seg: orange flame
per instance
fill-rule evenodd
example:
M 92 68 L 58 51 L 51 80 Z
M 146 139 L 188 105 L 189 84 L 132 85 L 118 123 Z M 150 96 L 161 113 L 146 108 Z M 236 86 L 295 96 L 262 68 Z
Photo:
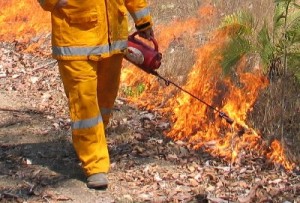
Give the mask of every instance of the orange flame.
M 274 162 L 278 163 L 283 165 L 286 169 L 291 170 L 295 167 L 295 164 L 290 162 L 286 161 L 284 151 L 279 141 L 278 140 L 274 140 L 271 144 L 270 148 L 270 152 L 266 154 L 268 155 L 267 156 L 270 160 L 274 160 Z
M 10 41 L 14 40 L 21 41 L 25 41 L 32 37 L 38 35 L 36 34 L 41 34 L 50 30 L 50 14 L 42 10 L 38 4 L 38 1 L 34 0 L 25 0 L 21 1 L 15 0 L 9 1 L 1 1 L 0 4 L 1 9 L 0 14 L 0 40 Z
M 136 74 L 137 69 L 128 68 L 124 70 L 122 81 L 132 85 L 139 83 L 145 83 L 148 89 L 139 97 L 132 99 L 136 102 L 152 110 L 160 110 L 162 114 L 172 115 L 173 126 L 166 135 L 176 140 L 186 140 L 196 149 L 202 148 L 213 155 L 223 157 L 228 160 L 235 161 L 241 153 L 246 150 L 256 151 L 258 155 L 266 155 L 274 162 L 282 164 L 288 170 L 292 169 L 295 165 L 287 160 L 284 155 L 283 150 L 278 141 L 271 144 L 271 152 L 263 142 L 260 135 L 246 124 L 247 114 L 251 111 L 260 91 L 268 85 L 268 81 L 259 71 L 261 67 L 252 67 L 253 71 L 249 72 L 244 70 L 247 65 L 245 57 L 239 64 L 237 71 L 238 81 L 235 82 L 229 79 L 220 77 L 222 74 L 220 63 L 222 59 L 222 53 L 220 52 L 226 44 L 230 35 L 235 27 L 216 31 L 211 40 L 206 44 L 198 49 L 196 53 L 196 62 L 188 76 L 188 82 L 183 88 L 212 105 L 217 107 L 228 114 L 235 122 L 232 126 L 228 126 L 225 121 L 221 120 L 216 113 L 203 104 L 199 102 L 185 93 L 181 93 L 165 102 L 163 98 L 168 98 L 168 95 L 174 94 L 173 88 L 166 88 L 159 86 L 154 77 L 144 74 Z M 174 38 L 178 38 L 184 34 L 192 35 L 199 30 L 200 26 L 202 22 L 201 17 L 189 19 L 183 22 L 174 20 L 169 26 L 163 28 L 161 35 L 157 37 L 161 50 L 165 51 Z M 208 13 L 212 16 L 212 9 L 202 8 L 200 13 L 204 14 Z

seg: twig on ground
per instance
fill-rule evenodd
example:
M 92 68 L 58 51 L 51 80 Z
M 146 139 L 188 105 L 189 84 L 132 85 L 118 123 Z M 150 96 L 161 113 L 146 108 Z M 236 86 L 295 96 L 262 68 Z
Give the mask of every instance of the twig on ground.
M 0 195 L 3 196 L 5 199 L 5 197 L 8 198 L 14 198 L 18 199 L 20 197 L 16 195 L 8 192 L 4 192 Z
M 50 65 L 55 64 L 58 62 L 55 60 L 50 62 L 49 62 L 40 66 L 33 69 L 32 72 L 33 72 L 37 71 L 41 69 L 48 68 Z

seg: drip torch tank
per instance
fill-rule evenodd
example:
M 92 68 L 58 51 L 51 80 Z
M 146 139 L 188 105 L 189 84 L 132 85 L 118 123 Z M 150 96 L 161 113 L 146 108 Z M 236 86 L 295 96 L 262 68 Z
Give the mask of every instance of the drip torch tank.
M 158 45 L 156 40 L 152 37 L 151 36 L 150 40 L 153 44 L 153 47 L 152 47 L 140 40 L 136 38 L 137 33 L 139 32 L 135 32 L 135 33 L 129 36 L 128 39 L 128 48 L 126 52 L 125 53 L 125 59 L 132 63 L 143 70 L 148 73 L 153 74 L 154 71 L 160 67 L 162 58 L 162 54 L 158 51 Z

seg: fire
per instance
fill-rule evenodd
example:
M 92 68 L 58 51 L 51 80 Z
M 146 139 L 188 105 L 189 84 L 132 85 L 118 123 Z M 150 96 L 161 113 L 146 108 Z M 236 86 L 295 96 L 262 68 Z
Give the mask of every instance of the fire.
M 138 97 L 132 99 L 135 103 L 145 106 L 149 109 L 159 111 L 165 115 L 171 115 L 173 125 L 166 135 L 176 140 L 184 140 L 191 144 L 195 150 L 201 148 L 215 156 L 222 157 L 229 161 L 235 162 L 243 152 L 251 151 L 260 156 L 265 156 L 274 162 L 279 163 L 289 170 L 293 169 L 295 165 L 287 160 L 284 155 L 283 149 L 277 140 L 272 143 L 270 148 L 264 144 L 260 134 L 247 125 L 247 114 L 251 111 L 260 91 L 268 86 L 268 80 L 260 73 L 261 67 L 252 67 L 253 71 L 247 72 L 244 70 L 247 64 L 245 58 L 240 62 L 237 69 L 238 82 L 234 82 L 230 79 L 221 77 L 222 71 L 220 64 L 222 57 L 221 49 L 226 45 L 229 36 L 233 28 L 229 28 L 216 31 L 209 42 L 196 50 L 196 61 L 191 70 L 188 76 L 187 82 L 183 87 L 184 89 L 208 103 L 227 113 L 235 122 L 231 127 L 208 107 L 185 93 L 179 93 L 171 98 L 167 95 L 174 95 L 174 88 L 160 86 L 155 77 L 139 72 L 137 75 L 138 68 L 126 68 L 122 76 L 122 81 L 130 85 L 135 85 L 139 83 L 144 83 L 147 87 L 143 94 Z M 176 35 L 177 39 L 184 35 L 192 35 L 198 31 L 203 23 L 200 17 L 185 20 L 183 22 L 175 20 L 169 27 L 164 27 L 162 33 L 157 37 L 162 53 L 166 50 Z M 213 10 L 203 7 L 199 13 L 213 15 Z
M 278 140 L 274 140 L 271 144 L 270 148 L 270 152 L 268 154 L 267 152 L 267 157 L 270 159 L 275 161 L 276 163 L 283 164 L 283 166 L 289 170 L 291 170 L 296 166 L 294 165 L 296 164 L 287 162 L 285 158 L 284 151 L 279 141 Z
M 5 41 L 11 41 L 15 40 L 20 41 L 25 41 L 39 34 L 40 35 L 44 33 L 49 32 L 50 28 L 50 14 L 42 10 L 38 4 L 38 0 L 24 0 L 20 1 L 16 0 L 11 0 L 9 1 L 1 1 L 0 4 L 1 9 L 0 14 L 0 40 Z

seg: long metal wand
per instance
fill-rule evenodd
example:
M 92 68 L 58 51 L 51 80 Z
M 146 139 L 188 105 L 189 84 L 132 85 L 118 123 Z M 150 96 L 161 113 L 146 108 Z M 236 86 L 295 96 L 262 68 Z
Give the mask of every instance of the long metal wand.
M 219 116 L 220 117 L 224 119 L 225 119 L 226 122 L 230 124 L 230 125 L 234 123 L 234 120 L 230 118 L 227 114 L 221 111 L 209 104 L 203 100 L 194 95 L 181 87 L 175 83 L 167 79 L 162 76 L 156 71 L 152 70 L 154 71 L 149 72 L 152 74 L 163 80 L 167 86 L 171 84 L 175 86 L 177 88 L 189 95 L 195 99 L 199 101 L 215 111 L 218 112 Z

